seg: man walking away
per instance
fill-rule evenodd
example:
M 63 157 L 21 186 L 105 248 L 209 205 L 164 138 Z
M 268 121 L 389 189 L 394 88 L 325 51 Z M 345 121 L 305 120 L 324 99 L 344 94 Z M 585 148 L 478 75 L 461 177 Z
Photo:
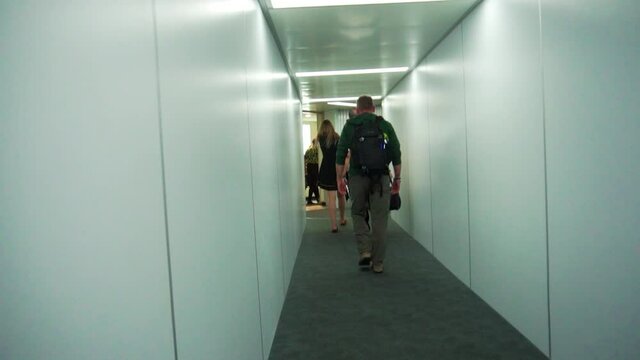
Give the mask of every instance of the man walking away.
M 347 180 L 342 177 L 344 164 L 347 151 L 351 150 L 351 162 L 349 170 L 349 188 L 352 201 L 352 215 L 359 256 L 358 264 L 362 268 L 372 267 L 374 273 L 378 274 L 384 272 L 385 242 L 391 193 L 399 193 L 400 188 L 401 160 L 400 144 L 392 125 L 381 117 L 375 114 L 375 106 L 370 96 L 361 96 L 357 101 L 356 116 L 348 120 L 344 127 L 337 147 L 336 162 L 336 169 L 338 188 L 339 193 L 346 193 Z M 371 230 L 369 231 L 365 218 L 368 210 L 370 212 Z M 393 163 L 393 180 L 390 185 L 389 162 Z

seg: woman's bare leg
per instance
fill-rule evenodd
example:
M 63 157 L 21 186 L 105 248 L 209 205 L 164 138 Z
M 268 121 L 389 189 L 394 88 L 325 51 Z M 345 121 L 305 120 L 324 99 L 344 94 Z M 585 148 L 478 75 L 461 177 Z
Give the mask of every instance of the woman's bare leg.
M 344 195 L 337 193 L 338 199 L 338 204 L 340 216 L 340 222 L 341 226 L 346 224 L 345 214 L 346 200 Z
M 327 198 L 327 207 L 329 216 L 331 223 L 331 228 L 332 230 L 337 229 L 336 212 L 336 195 L 337 191 L 325 191 L 325 194 Z

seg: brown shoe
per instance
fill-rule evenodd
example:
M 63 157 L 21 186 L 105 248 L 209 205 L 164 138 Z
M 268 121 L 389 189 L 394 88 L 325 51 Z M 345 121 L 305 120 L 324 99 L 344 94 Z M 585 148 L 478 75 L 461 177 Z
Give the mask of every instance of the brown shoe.
M 380 274 L 384 272 L 383 262 L 382 264 L 381 262 L 379 263 L 373 264 L 372 269 L 374 274 Z

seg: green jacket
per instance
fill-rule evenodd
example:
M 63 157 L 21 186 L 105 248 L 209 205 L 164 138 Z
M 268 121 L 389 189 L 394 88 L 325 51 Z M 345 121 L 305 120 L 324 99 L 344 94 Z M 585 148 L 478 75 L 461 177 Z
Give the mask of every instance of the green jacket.
M 376 114 L 370 113 L 364 113 L 348 120 L 343 129 L 337 146 L 336 161 L 336 165 L 344 165 L 348 149 L 352 146 L 355 127 L 369 121 L 376 121 Z M 385 120 L 382 120 L 380 126 L 385 136 L 388 140 L 387 147 L 391 162 L 395 165 L 401 165 L 401 155 L 400 144 L 392 124 Z M 349 175 L 360 175 L 361 171 L 357 160 L 352 157 L 349 171 Z

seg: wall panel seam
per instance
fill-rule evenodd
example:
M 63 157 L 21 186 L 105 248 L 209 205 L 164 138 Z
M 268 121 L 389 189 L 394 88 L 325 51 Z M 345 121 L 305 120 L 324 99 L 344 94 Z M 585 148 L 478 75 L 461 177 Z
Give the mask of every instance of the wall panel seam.
M 433 182 L 431 156 L 432 151 L 431 144 L 430 118 L 429 113 L 429 103 L 430 102 L 426 101 L 426 115 L 427 143 L 428 152 L 427 157 L 429 176 L 429 193 L 430 215 L 431 245 L 431 250 L 434 257 L 435 257 L 435 231 L 434 229 L 435 225 L 433 215 Z M 426 90 L 426 96 L 428 100 L 429 95 L 429 91 L 428 86 Z M 427 62 L 425 58 L 425 63 Z M 416 76 L 419 74 L 417 72 Z
M 460 35 L 462 58 L 463 93 L 463 100 L 465 124 L 465 150 L 466 172 L 467 203 L 468 237 L 469 277 L 469 288 L 472 289 L 472 282 L 471 239 L 470 202 L 469 177 L 469 161 L 468 138 L 468 123 L 467 104 L 466 100 L 467 96 L 466 85 L 466 73 L 464 45 L 464 28 L 463 30 L 464 23 L 460 23 L 460 29 L 461 37 Z
M 539 22 L 539 56 L 541 77 L 542 109 L 543 151 L 544 173 L 545 218 L 546 244 L 547 296 L 548 346 L 549 358 L 551 358 L 551 345 L 552 341 L 551 334 L 551 311 L 550 288 L 550 264 L 549 241 L 549 219 L 548 196 L 547 148 L 546 129 L 546 121 L 547 123 L 546 112 L 545 85 L 545 79 L 543 49 L 542 7 L 542 0 L 538 0 Z
M 253 222 L 253 238 L 255 253 L 256 275 L 256 285 L 258 305 L 258 314 L 260 333 L 260 339 L 262 359 L 265 359 L 264 348 L 264 329 L 262 319 L 262 310 L 260 288 L 259 261 L 258 256 L 257 233 L 256 227 L 255 194 L 253 156 L 252 136 L 251 127 L 251 115 L 250 110 L 251 104 L 249 90 L 249 77 L 248 60 L 245 60 L 244 66 L 245 72 L 245 80 L 246 114 L 248 138 L 249 155 L 249 163 L 251 178 L 251 198 Z M 248 28 L 249 24 L 248 20 L 249 14 L 249 10 L 246 10 L 244 17 L 244 27 L 245 35 L 248 40 L 249 33 Z M 247 56 L 250 50 L 248 41 L 245 41 L 245 59 L 251 59 Z
M 276 156 L 276 171 L 277 181 L 276 186 L 278 197 L 278 217 L 279 225 L 281 258 L 282 266 L 283 295 L 286 299 L 287 288 L 286 283 L 286 271 L 285 262 L 284 243 L 282 227 L 283 227 L 282 204 L 282 197 L 280 189 L 280 185 L 281 179 L 280 172 L 282 164 L 279 156 Z
M 175 360 L 178 360 L 178 353 L 176 327 L 174 297 L 172 273 L 170 243 L 167 198 L 165 164 L 163 126 L 162 105 L 160 68 L 157 14 L 156 1 L 151 0 L 151 5 L 153 26 L 155 57 L 156 85 L 156 91 L 158 111 L 158 121 L 161 169 L 162 187 L 166 248 L 168 271 L 169 290 L 173 340 L 174 354 Z

